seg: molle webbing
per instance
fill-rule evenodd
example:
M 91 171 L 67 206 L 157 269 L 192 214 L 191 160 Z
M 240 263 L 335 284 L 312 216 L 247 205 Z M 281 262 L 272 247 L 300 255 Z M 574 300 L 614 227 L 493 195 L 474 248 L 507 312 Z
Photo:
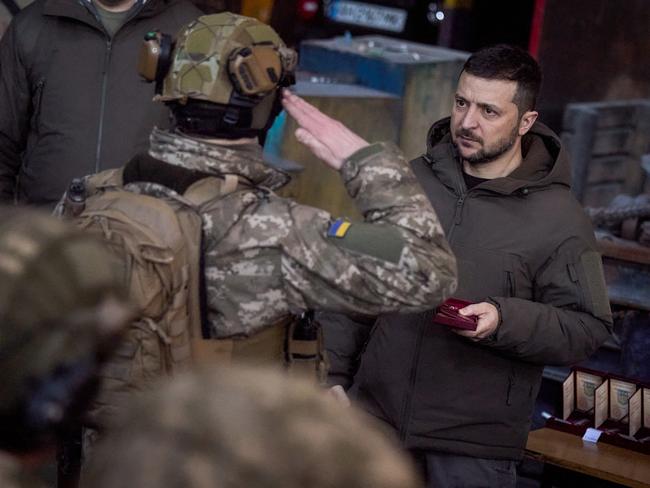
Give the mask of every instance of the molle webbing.
M 282 319 L 275 324 L 249 337 L 229 339 L 207 339 L 193 338 L 192 347 L 194 354 L 194 361 L 199 364 L 219 364 L 224 366 L 239 363 L 253 364 L 259 366 L 283 366 L 285 362 L 286 340 L 289 328 L 295 317 L 289 316 Z
M 284 368 L 290 374 L 313 380 L 320 384 L 325 384 L 328 366 L 326 358 L 322 330 L 319 326 L 317 337 L 312 340 L 300 340 L 294 339 L 294 332 L 298 322 L 296 316 L 287 316 L 271 326 L 249 337 L 232 339 L 193 339 L 192 346 L 194 357 L 194 362 L 198 364 L 217 364 L 225 366 L 243 363 L 258 366 Z

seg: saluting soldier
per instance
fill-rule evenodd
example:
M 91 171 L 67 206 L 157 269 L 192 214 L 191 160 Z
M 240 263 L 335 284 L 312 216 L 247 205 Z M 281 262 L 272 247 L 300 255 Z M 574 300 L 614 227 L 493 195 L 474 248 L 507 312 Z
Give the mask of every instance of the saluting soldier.
M 172 130 L 153 129 L 148 152 L 137 155 L 121 169 L 93 176 L 86 180 L 88 204 L 111 220 L 96 198 L 112 199 L 110 205 L 123 205 L 134 194 L 165 200 L 178 210 L 197 203 L 201 220 L 201 275 L 203 304 L 202 337 L 194 341 L 194 355 L 223 364 L 242 361 L 282 367 L 303 355 L 322 359 L 323 350 L 293 348 L 293 325 L 286 317 L 315 309 L 367 314 L 428 309 L 444 300 L 456 287 L 456 263 L 434 211 L 398 149 L 390 143 L 369 143 L 284 88 L 292 84 L 298 54 L 287 48 L 272 28 L 254 19 L 228 13 L 200 17 L 182 29 L 176 39 L 155 31 L 146 36 L 139 71 L 158 86 L 156 100 L 170 108 L 174 125 Z M 348 191 L 365 217 L 362 223 L 353 223 L 316 208 L 302 205 L 273 193 L 289 181 L 289 175 L 265 163 L 260 143 L 283 106 L 300 126 L 295 135 L 329 166 L 339 171 Z M 119 358 L 122 364 L 111 368 L 111 381 L 122 381 L 128 393 L 157 375 L 184 353 L 173 345 L 180 332 L 169 329 L 160 316 L 151 316 L 131 336 L 131 352 Z M 154 346 L 146 337 L 156 332 L 169 351 L 163 367 L 151 359 Z M 78 217 L 89 226 L 98 214 L 86 211 Z M 115 397 L 106 396 L 102 407 L 110 407 Z M 136 203 L 128 214 L 142 213 Z M 119 190 L 123 201 L 110 192 Z

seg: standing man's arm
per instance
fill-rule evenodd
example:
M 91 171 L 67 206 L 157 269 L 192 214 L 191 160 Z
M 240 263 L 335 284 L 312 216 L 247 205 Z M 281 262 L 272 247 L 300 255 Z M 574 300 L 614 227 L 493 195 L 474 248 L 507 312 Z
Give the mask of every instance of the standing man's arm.
M 328 356 L 329 365 L 328 374 L 328 382 L 330 386 L 340 385 L 346 390 L 352 386 L 354 377 L 358 369 L 362 352 L 369 339 L 370 333 L 376 321 L 375 317 L 358 315 L 352 316 L 334 313 L 322 312 L 316 315 L 316 319 L 321 325 L 323 329 L 325 346 Z
M 612 319 L 602 268 L 601 256 L 580 237 L 572 237 L 561 244 L 537 273 L 535 281 L 535 294 L 534 301 L 508 297 L 490 297 L 488 301 L 466 307 L 461 312 L 466 315 L 479 315 L 479 324 L 476 332 L 457 332 L 484 345 L 529 362 L 548 365 L 571 365 L 587 358 L 601 346 L 611 333 Z
M 0 42 L 0 202 L 10 203 L 14 201 L 17 180 L 21 163 L 21 156 L 26 144 L 27 135 L 29 127 L 29 114 L 31 104 L 29 82 L 26 69 L 21 58 L 21 52 L 17 37 L 17 23 L 14 19 Z

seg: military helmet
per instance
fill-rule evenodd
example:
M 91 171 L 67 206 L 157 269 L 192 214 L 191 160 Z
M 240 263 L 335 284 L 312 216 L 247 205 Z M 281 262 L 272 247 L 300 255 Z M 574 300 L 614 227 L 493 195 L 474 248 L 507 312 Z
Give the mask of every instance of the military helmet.
M 51 217 L 29 210 L 0 208 L 0 370 L 4 373 L 0 385 L 0 449 L 26 451 L 50 441 L 82 408 L 100 364 L 112 347 L 130 317 L 130 312 L 122 295 L 123 278 L 103 245 Z
M 205 370 L 177 376 L 171 382 L 149 392 L 132 403 L 117 427 L 110 432 L 94 452 L 86 481 L 95 488 L 198 488 L 209 487 L 232 488 L 238 487 L 319 488 L 343 487 L 350 488 L 415 488 L 420 486 L 406 457 L 378 427 L 379 423 L 353 408 L 345 408 L 310 382 L 266 369 L 238 367 Z
M 139 70 L 144 79 L 157 82 L 157 100 L 172 104 L 172 108 L 189 108 L 192 118 L 213 118 L 204 111 L 221 107 L 220 130 L 240 132 L 242 128 L 262 131 L 267 129 L 280 108 L 277 95 L 278 88 L 294 84 L 294 73 L 297 62 L 297 54 L 293 49 L 287 48 L 275 31 L 269 26 L 253 18 L 225 12 L 200 17 L 181 29 L 174 41 L 169 35 L 154 31 L 147 34 L 139 57 Z M 190 107 L 197 107 L 197 102 L 208 102 L 200 105 L 201 109 L 192 111 Z

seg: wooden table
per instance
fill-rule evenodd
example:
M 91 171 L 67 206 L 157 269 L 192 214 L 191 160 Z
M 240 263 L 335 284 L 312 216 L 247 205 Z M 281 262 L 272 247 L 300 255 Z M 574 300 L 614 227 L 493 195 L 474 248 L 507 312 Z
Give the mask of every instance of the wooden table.
M 526 448 L 527 455 L 545 463 L 600 479 L 633 487 L 650 487 L 650 456 L 637 452 L 602 443 L 594 443 L 584 442 L 581 437 L 547 428 L 544 428 L 530 432 Z

